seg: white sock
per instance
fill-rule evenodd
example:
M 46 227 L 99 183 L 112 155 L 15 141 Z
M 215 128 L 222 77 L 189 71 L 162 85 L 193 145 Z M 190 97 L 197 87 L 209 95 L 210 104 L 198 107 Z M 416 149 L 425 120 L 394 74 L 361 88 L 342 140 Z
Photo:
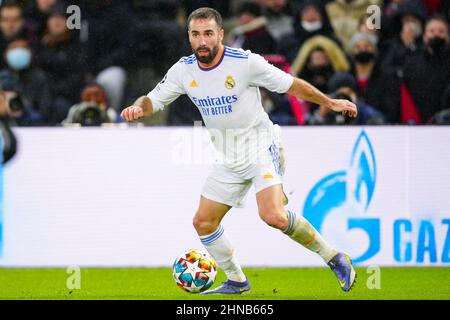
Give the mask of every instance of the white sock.
M 288 216 L 289 222 L 288 228 L 283 232 L 289 236 L 292 239 L 310 250 L 319 254 L 327 264 L 338 252 L 332 248 L 322 237 L 312 225 L 302 216 L 294 213 L 288 210 L 287 212 Z
M 246 278 L 235 256 L 233 247 L 227 238 L 224 232 L 224 228 L 220 225 L 218 229 L 211 234 L 203 236 L 199 236 L 201 241 L 211 256 L 213 256 L 216 261 L 218 265 L 225 273 L 228 279 L 234 281 L 240 282 L 244 282 Z

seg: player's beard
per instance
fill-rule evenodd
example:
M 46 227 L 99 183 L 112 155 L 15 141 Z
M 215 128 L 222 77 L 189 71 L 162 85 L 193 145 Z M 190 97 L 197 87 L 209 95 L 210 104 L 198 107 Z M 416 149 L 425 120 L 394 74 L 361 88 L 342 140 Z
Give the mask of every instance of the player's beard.
M 219 45 L 215 45 L 212 50 L 206 47 L 200 47 L 195 50 L 194 53 L 198 61 L 204 64 L 209 64 L 213 61 L 217 54 L 219 49 Z M 198 52 L 200 50 L 206 50 L 210 53 L 206 56 L 200 56 Z

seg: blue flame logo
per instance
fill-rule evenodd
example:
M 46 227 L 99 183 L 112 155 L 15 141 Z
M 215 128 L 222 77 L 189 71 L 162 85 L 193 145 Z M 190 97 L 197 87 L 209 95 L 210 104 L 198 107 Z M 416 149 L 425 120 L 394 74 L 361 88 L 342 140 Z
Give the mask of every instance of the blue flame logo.
M 356 141 L 351 156 L 349 167 L 345 170 L 336 172 L 329 175 L 320 180 L 312 189 L 308 195 L 304 207 L 304 215 L 317 230 L 321 232 L 323 228 L 324 222 L 331 213 L 338 213 L 340 218 L 347 218 L 347 231 L 358 228 L 367 233 L 369 240 L 369 245 L 366 251 L 352 260 L 356 263 L 364 261 L 374 256 L 380 249 L 380 220 L 364 217 L 371 202 L 374 192 L 376 183 L 377 171 L 375 155 L 372 145 L 365 131 L 363 130 Z M 345 234 L 341 237 L 344 242 L 346 237 Z

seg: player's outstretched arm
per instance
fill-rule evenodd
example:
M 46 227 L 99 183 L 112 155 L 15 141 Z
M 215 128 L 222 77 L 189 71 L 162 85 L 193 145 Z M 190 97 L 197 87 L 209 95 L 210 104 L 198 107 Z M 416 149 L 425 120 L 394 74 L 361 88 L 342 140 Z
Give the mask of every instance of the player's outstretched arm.
M 147 117 L 153 114 L 153 106 L 151 101 L 149 97 L 145 96 L 140 96 L 133 104 L 133 105 L 126 108 L 120 114 L 121 118 L 127 121 L 132 121 L 137 120 L 143 117 Z
M 332 99 L 328 97 L 319 90 L 309 83 L 305 81 L 295 77 L 293 83 L 287 93 L 295 96 L 304 100 L 323 106 L 327 107 L 336 112 L 342 112 L 344 115 L 347 114 L 351 117 L 356 117 L 358 112 L 355 104 L 347 100 L 341 99 Z

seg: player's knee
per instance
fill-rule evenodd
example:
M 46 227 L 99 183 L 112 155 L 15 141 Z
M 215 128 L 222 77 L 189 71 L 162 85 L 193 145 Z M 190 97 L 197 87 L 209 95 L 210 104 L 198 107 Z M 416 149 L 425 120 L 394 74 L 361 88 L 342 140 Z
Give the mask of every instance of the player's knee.
M 218 226 L 218 223 L 214 221 L 197 216 L 195 216 L 193 220 L 193 225 L 199 235 L 207 235 L 212 233 L 217 230 Z
M 261 210 L 260 212 L 260 216 L 263 221 L 270 226 L 280 230 L 286 230 L 288 226 L 289 222 L 286 213 L 281 209 L 277 208 L 273 208 L 271 209 Z

